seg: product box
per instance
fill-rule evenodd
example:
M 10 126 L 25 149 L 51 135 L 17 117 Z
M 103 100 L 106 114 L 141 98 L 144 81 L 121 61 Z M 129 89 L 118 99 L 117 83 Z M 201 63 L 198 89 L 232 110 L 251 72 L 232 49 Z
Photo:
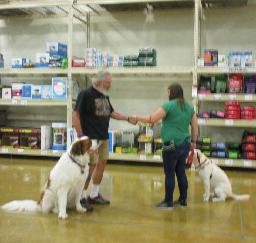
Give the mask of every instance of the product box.
M 0 68 L 4 68 L 4 61 L 3 56 L 0 52 Z
M 21 128 L 20 127 L 19 132 L 20 148 L 27 149 L 38 149 L 41 147 L 40 143 L 41 137 L 40 132 L 41 134 L 41 129 L 35 128 Z
M 56 55 L 62 57 L 67 57 L 67 45 L 59 42 L 47 42 L 47 52 L 51 55 L 49 56 L 54 56 Z
M 208 49 L 204 51 L 204 66 L 213 66 L 218 65 L 218 50 L 212 49 Z
M 12 89 L 10 88 L 2 88 L 2 99 L 3 99 L 7 100 L 5 99 L 9 100 L 7 99 L 12 99 Z
M 69 148 L 74 141 L 78 138 L 77 133 L 75 129 L 76 128 L 67 128 L 67 148 Z
M 66 140 L 67 132 L 66 123 L 52 123 L 53 138 L 53 142 L 52 149 L 55 150 L 66 150 Z
M 229 66 L 232 68 L 241 67 L 241 62 L 242 52 L 237 51 L 233 51 L 229 53 Z
M 66 99 L 67 97 L 67 78 L 58 77 L 54 77 L 53 79 L 52 77 L 52 98 L 55 99 Z
M 52 99 L 52 86 L 50 85 L 41 85 L 41 98 L 44 99 Z
M 3 146 L 13 148 L 18 148 L 19 146 L 19 130 L 18 128 L 2 127 L 0 128 L 1 138 L 1 146 Z
M 226 55 L 219 54 L 218 57 L 218 67 L 227 67 L 228 64 L 227 61 Z
M 253 67 L 253 58 L 252 51 L 246 51 L 242 53 L 241 58 L 241 67 L 244 68 L 249 67 Z
M 39 68 L 42 67 L 48 67 L 49 65 L 50 57 L 49 53 L 37 53 L 36 56 L 36 63 L 35 67 Z
M 42 88 L 41 85 L 32 85 L 32 99 L 41 99 L 42 95 L 41 97 L 42 92 Z
M 47 150 L 51 148 L 52 144 L 52 129 L 51 127 L 46 125 L 42 125 L 41 128 L 41 150 Z
M 109 149 L 108 149 L 110 153 L 114 153 L 115 139 L 115 131 L 111 130 L 109 132 L 108 130 L 109 138 Z
M 27 99 L 31 99 L 32 97 L 32 85 L 30 84 L 23 84 L 22 89 L 22 98 Z
M 81 58 L 77 58 L 75 56 L 72 60 L 72 67 L 85 67 L 85 59 Z
M 12 83 L 12 98 L 15 99 L 20 99 L 22 96 L 22 91 L 23 83 Z
M 24 65 L 26 61 L 26 58 L 22 57 L 17 57 L 19 58 L 12 58 L 11 60 L 12 68 L 23 68 Z

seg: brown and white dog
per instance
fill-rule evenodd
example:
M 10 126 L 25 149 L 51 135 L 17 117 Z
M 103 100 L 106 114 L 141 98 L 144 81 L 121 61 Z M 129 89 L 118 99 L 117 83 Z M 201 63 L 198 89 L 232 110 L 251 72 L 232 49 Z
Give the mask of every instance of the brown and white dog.
M 51 171 L 47 182 L 42 190 L 40 200 L 37 202 L 32 200 L 12 201 L 2 206 L 1 208 L 8 211 L 19 211 L 42 212 L 47 213 L 52 212 L 57 213 L 60 219 L 66 219 L 68 216 L 66 212 L 67 208 L 75 208 L 79 212 L 84 212 L 87 210 L 80 205 L 80 197 L 88 174 L 89 168 L 88 164 L 89 160 L 88 151 L 93 144 L 89 138 L 84 136 L 78 139 L 72 143 L 68 151 L 63 154 Z
M 199 149 L 194 149 L 193 163 L 195 167 L 198 172 L 199 176 L 202 181 L 204 185 L 203 201 L 208 202 L 211 196 L 213 202 L 225 201 L 228 198 L 239 200 L 246 200 L 250 198 L 250 195 L 237 195 L 232 192 L 232 187 L 230 182 L 225 172 L 219 167 L 210 159 L 205 156 Z

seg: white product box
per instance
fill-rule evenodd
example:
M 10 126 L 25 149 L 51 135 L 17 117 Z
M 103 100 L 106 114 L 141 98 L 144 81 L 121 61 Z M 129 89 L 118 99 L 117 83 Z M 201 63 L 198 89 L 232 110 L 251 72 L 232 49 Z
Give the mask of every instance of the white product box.
M 44 99 L 52 99 L 52 86 L 50 85 L 41 85 L 41 98 Z
M 2 99 L 9 100 L 7 99 L 12 99 L 12 89 L 10 88 L 2 88 Z
M 50 54 L 48 53 L 37 53 L 36 56 L 36 67 L 47 67 L 49 66 Z
M 18 58 L 12 58 L 11 60 L 12 68 L 22 68 L 25 62 L 26 58 L 20 57 Z
M 227 64 L 227 59 L 226 55 L 219 54 L 218 57 L 218 67 L 227 67 L 228 63 Z
M 51 148 L 52 144 L 52 129 L 51 127 L 46 125 L 42 125 L 41 128 L 41 150 L 47 150 Z
M 67 78 L 58 77 L 54 77 L 53 79 L 52 77 L 52 98 L 55 99 L 66 99 L 67 97 Z
M 42 93 L 41 89 L 42 89 L 41 85 L 32 85 L 32 99 L 41 99 L 41 95 Z
M 73 128 L 67 128 L 67 147 L 68 149 L 71 145 L 77 138 L 78 137 L 77 134 L 76 130 Z
M 12 98 L 15 99 L 20 99 L 22 96 L 22 91 L 23 83 L 12 83 Z

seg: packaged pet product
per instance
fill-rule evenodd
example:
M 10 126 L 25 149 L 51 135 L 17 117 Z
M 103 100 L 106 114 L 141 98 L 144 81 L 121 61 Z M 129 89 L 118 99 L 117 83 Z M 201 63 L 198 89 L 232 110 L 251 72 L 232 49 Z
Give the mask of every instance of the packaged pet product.
M 124 61 L 123 63 L 124 67 L 131 67 L 138 66 L 138 56 L 136 55 L 127 55 L 129 56 L 124 56 Z
M 22 96 L 22 91 L 23 83 L 12 83 L 12 98 L 15 99 L 20 99 Z
M 214 49 L 208 49 L 204 51 L 204 66 L 213 66 L 218 65 L 218 50 Z
M 245 76 L 244 79 L 244 93 L 251 94 L 255 94 L 256 92 L 256 76 Z
M 85 60 L 86 59 L 82 58 L 73 57 L 72 62 L 72 67 L 85 67 Z
M 53 141 L 52 150 L 66 150 L 66 123 L 52 123 Z
M 226 158 L 226 152 L 224 151 L 213 151 L 212 153 L 211 151 L 211 156 L 217 158 Z
M 212 78 L 207 76 L 208 77 L 204 76 L 201 76 L 199 81 L 198 92 L 200 94 L 206 94 L 211 93 L 211 86 Z
M 96 67 L 96 62 L 97 52 L 96 48 L 86 48 L 85 58 L 86 66 L 89 67 Z
M 20 128 L 19 130 L 20 144 L 20 148 L 29 149 L 40 149 L 41 130 L 37 128 L 30 128 L 32 129 L 26 128 Z
M 218 118 L 223 119 L 225 117 L 225 113 L 221 111 L 211 110 L 210 113 L 210 117 L 213 118 Z
M 229 53 L 229 67 L 233 68 L 237 68 L 241 67 L 241 58 L 243 54 L 242 52 L 237 51 L 233 51 Z
M 234 151 L 228 150 L 227 155 L 228 158 L 231 159 L 238 159 L 239 157 L 239 151 Z
M 122 153 L 131 153 L 133 152 L 134 142 L 134 133 L 131 131 L 123 131 L 122 134 Z
M 36 62 L 35 67 L 39 68 L 44 67 L 48 67 L 49 65 L 50 57 L 49 53 L 37 53 L 36 56 Z
M 156 155 L 160 155 L 161 157 L 162 153 L 162 148 L 163 144 L 161 138 L 157 138 L 159 139 L 154 139 L 153 148 L 153 153 Z
M 46 43 L 47 47 L 47 52 L 51 55 L 49 56 L 54 56 L 67 57 L 67 45 L 59 42 L 48 42 Z
M 52 80 L 52 98 L 55 99 L 66 99 L 67 97 L 67 78 L 59 77 L 53 77 Z
M 0 53 L 0 68 L 4 68 L 4 61 L 3 54 Z
M 51 148 L 52 144 L 52 128 L 50 126 L 46 125 L 42 125 L 41 128 L 41 150 L 47 150 Z
M 256 152 L 244 152 L 242 155 L 243 158 L 245 159 L 252 160 L 256 160 Z
M 148 137 L 141 135 L 140 135 L 138 139 L 139 145 L 139 153 L 142 154 L 152 154 L 153 150 L 153 137 Z
M 241 119 L 246 119 L 250 120 L 255 119 L 255 110 L 256 108 L 253 106 L 246 106 L 242 108 L 241 113 Z
M 212 149 L 215 150 L 226 150 L 226 144 L 224 143 L 213 143 L 211 146 Z
M 22 89 L 22 98 L 27 99 L 31 99 L 32 97 L 32 85 L 30 84 L 23 84 Z
M 41 98 L 44 99 L 52 99 L 52 86 L 50 85 L 41 85 Z
M 241 58 L 241 66 L 242 68 L 253 67 L 253 56 L 252 51 L 246 51 L 242 53 Z
M 228 84 L 228 93 L 241 93 L 243 90 L 243 75 L 241 74 L 231 74 L 229 75 Z
M 256 144 L 252 143 L 245 143 L 247 144 L 243 144 L 242 147 L 242 151 L 249 152 L 256 152 Z
M 42 86 L 40 85 L 32 85 L 32 99 L 40 99 L 42 98 L 41 93 L 42 95 Z
M 219 54 L 218 57 L 218 67 L 227 67 L 228 66 L 227 59 L 226 55 L 223 55 Z
M 201 112 L 203 113 L 199 113 L 198 116 L 200 118 L 206 119 L 210 118 L 210 112 Z
M 2 146 L 13 148 L 19 148 L 19 129 L 17 128 L 13 128 L 4 127 L 0 128 L 0 129 L 2 140 Z
M 2 99 L 9 100 L 7 99 L 12 99 L 12 88 L 2 88 Z
M 24 64 L 26 60 L 27 59 L 23 57 L 19 57 L 17 58 L 12 58 L 11 61 L 12 68 L 23 68 Z
M 215 76 L 214 88 L 213 92 L 216 93 L 225 93 L 227 88 L 227 75 L 219 75 Z

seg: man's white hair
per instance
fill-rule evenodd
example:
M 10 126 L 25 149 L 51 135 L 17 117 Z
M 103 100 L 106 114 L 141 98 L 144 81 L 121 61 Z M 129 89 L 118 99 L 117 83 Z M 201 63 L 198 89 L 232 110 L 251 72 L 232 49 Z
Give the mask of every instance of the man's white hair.
M 93 85 L 97 86 L 107 77 L 112 75 L 108 72 L 109 71 L 103 70 L 101 71 L 100 71 L 96 74 L 95 75 L 92 79 L 92 83 Z

